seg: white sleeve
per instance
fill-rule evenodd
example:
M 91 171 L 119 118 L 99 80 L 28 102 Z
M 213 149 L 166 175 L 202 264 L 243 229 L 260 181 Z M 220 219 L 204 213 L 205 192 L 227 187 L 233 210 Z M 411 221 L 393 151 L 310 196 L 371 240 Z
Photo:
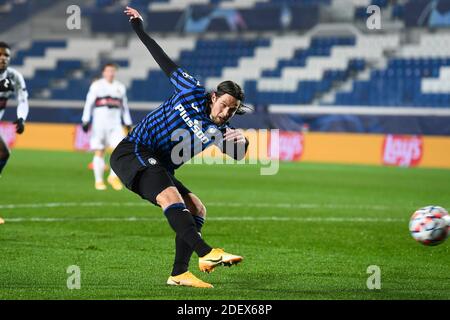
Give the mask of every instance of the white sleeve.
M 123 116 L 123 121 L 126 126 L 130 126 L 132 125 L 132 121 L 128 104 L 128 99 L 126 94 L 126 90 L 124 87 L 124 93 L 122 103 L 123 111 L 122 118 Z
M 87 96 L 83 112 L 82 118 L 82 122 L 87 124 L 90 120 L 93 106 L 97 97 L 95 90 L 95 83 L 93 83 L 90 87 Z
M 28 95 L 25 82 L 23 76 L 19 73 L 17 73 L 17 80 L 15 83 L 15 90 L 17 97 L 18 102 L 17 111 L 17 119 L 21 118 L 25 121 L 27 118 L 29 112 Z

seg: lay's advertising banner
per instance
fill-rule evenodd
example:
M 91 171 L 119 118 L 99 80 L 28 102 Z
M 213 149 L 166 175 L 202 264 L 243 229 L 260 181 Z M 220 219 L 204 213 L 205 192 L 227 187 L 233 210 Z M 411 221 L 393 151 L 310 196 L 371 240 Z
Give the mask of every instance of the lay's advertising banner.
M 377 165 L 407 167 L 450 168 L 450 137 L 444 136 L 388 135 L 333 133 L 292 132 L 273 130 L 251 130 L 243 130 L 250 143 L 247 158 L 278 158 L 282 161 L 351 164 Z M 15 125 L 0 121 L 0 135 L 11 149 L 59 150 L 64 151 L 88 151 L 90 133 L 84 133 L 79 125 L 61 124 L 27 123 L 24 134 L 20 135 L 15 134 Z M 204 152 L 212 152 L 217 152 L 212 147 Z

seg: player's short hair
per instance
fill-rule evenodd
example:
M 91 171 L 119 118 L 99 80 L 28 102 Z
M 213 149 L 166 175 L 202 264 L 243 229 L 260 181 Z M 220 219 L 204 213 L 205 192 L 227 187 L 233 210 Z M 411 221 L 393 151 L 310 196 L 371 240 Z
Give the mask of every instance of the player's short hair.
M 0 48 L 2 48 L 11 49 L 9 45 L 5 42 L 0 41 Z
M 237 111 L 236 110 L 236 114 L 241 115 L 246 113 L 251 110 L 253 109 L 243 104 L 245 97 L 244 91 L 242 89 L 238 84 L 232 81 L 228 80 L 229 81 L 224 81 L 219 84 L 215 92 L 216 96 L 219 97 L 225 94 L 228 94 L 240 101 L 240 104 Z M 210 99 L 212 94 L 208 94 L 208 99 Z
M 115 67 L 113 68 L 118 69 L 118 65 L 115 63 L 108 62 L 108 63 L 103 64 L 102 68 L 102 72 L 108 67 Z

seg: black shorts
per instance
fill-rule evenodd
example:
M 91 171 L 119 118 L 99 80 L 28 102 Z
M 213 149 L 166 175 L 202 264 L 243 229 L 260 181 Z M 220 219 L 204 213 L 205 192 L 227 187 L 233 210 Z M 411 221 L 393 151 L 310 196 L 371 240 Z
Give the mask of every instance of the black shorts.
M 158 156 L 147 149 L 137 145 L 124 139 L 119 144 L 112 153 L 110 159 L 110 163 L 111 167 L 126 187 L 143 198 L 158 206 L 156 198 L 162 191 L 169 187 L 176 187 L 178 191 L 182 196 L 191 193 L 178 179 L 161 164 Z

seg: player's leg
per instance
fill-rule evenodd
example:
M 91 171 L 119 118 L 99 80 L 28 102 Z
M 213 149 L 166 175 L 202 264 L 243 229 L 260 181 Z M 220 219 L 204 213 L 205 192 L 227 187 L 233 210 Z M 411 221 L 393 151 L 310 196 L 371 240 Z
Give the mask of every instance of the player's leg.
M 177 234 L 175 240 L 176 250 L 175 257 L 172 272 L 172 276 L 178 275 L 183 273 L 187 271 L 189 266 L 190 259 L 193 253 L 193 249 Z M 198 234 L 201 236 L 201 231 L 206 215 L 206 210 L 205 206 L 201 203 L 200 199 L 192 193 L 188 193 L 182 195 L 183 200 L 187 208 L 193 216 L 196 226 Z
M 90 148 L 94 151 L 93 164 L 93 170 L 95 181 L 95 186 L 96 190 L 106 190 L 106 186 L 104 182 L 104 178 L 105 162 L 104 156 L 106 147 L 106 142 L 107 132 L 99 124 L 93 123 L 92 127 L 92 131 L 90 141 Z
M 0 176 L 1 174 L 3 169 L 6 165 L 10 156 L 10 153 L 8 147 L 0 135 Z
M 201 230 L 206 217 L 206 208 L 200 199 L 187 188 L 177 179 L 173 176 L 171 176 L 172 180 L 177 188 L 177 189 L 182 196 L 187 207 L 193 216 L 198 232 L 201 238 Z M 224 252 L 222 249 L 212 249 L 206 256 L 199 256 L 199 267 L 202 272 L 212 272 L 216 266 L 223 265 L 230 266 L 240 262 L 244 259 L 240 256 L 239 256 Z M 192 254 L 192 248 L 189 249 L 189 245 L 183 242 L 181 238 L 178 236 L 176 240 L 177 250 L 174 266 L 174 271 L 178 272 L 184 268 L 187 268 Z
M 93 165 L 93 169 L 95 181 L 95 188 L 98 190 L 106 190 L 106 186 L 104 182 L 104 178 L 105 162 L 104 157 L 105 151 L 103 150 L 95 150 L 94 152 Z
M 170 225 L 175 232 L 177 238 L 182 240 L 191 250 L 195 251 L 200 255 L 204 255 L 213 250 L 201 238 L 197 232 L 194 219 L 185 204 L 182 197 L 178 191 L 166 170 L 161 165 L 154 165 L 141 172 L 137 178 L 133 189 L 143 198 L 161 207 Z M 209 288 L 213 286 L 208 283 L 204 282 L 196 277 L 186 269 L 182 269 L 178 272 L 172 273 L 166 284 L 173 285 L 190 286 L 204 288 Z
M 107 144 L 113 149 L 115 149 L 120 142 L 125 138 L 125 134 L 121 125 L 113 128 L 107 138 Z M 117 175 L 111 167 L 107 180 L 107 181 L 112 187 L 115 190 L 122 190 L 123 186 L 120 180 Z

